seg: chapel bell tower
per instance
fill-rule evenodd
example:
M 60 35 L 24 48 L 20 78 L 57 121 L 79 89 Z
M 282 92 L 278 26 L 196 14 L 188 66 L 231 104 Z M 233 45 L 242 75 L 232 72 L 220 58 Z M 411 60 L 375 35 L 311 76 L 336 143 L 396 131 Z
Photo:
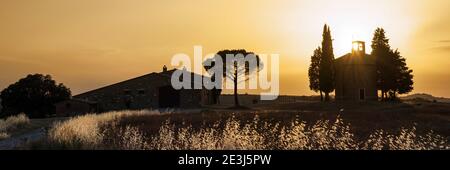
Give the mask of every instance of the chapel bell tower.
M 367 54 L 365 52 L 365 42 L 363 41 L 353 41 L 352 44 L 352 54 L 361 55 L 363 55 Z

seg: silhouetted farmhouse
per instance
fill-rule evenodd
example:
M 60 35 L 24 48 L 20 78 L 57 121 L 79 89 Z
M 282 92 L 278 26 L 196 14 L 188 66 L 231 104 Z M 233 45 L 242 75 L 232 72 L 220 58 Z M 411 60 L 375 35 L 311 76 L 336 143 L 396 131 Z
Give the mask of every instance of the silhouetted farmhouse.
M 376 73 L 376 64 L 375 57 L 365 53 L 365 43 L 361 41 L 354 41 L 353 44 L 352 52 L 345 55 L 339 58 L 335 59 L 335 74 L 336 90 L 335 92 L 336 100 L 377 100 Z
M 90 112 L 101 112 L 117 110 L 132 109 L 147 109 L 170 108 L 196 108 L 205 105 L 213 104 L 214 98 L 213 94 L 210 90 L 204 89 L 187 89 L 175 90 L 171 84 L 171 77 L 175 70 L 168 70 L 165 66 L 162 72 L 158 73 L 152 73 L 128 80 L 90 91 L 72 97 L 72 99 L 55 104 L 57 115 L 62 116 L 82 114 Z M 202 79 L 202 75 L 191 73 L 192 83 L 202 83 L 200 82 L 195 82 L 193 77 L 198 76 Z

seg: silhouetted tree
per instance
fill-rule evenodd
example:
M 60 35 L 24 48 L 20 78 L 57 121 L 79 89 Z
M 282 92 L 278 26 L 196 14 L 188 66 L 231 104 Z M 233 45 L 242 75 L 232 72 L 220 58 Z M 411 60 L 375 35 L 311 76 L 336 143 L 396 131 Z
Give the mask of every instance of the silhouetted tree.
M 381 92 L 381 100 L 385 100 L 387 96 L 387 92 L 391 89 L 393 89 L 395 85 L 395 79 L 393 75 L 395 71 L 394 70 L 393 59 L 392 54 L 389 43 L 389 39 L 386 37 L 385 32 L 383 28 L 377 28 L 374 33 L 374 36 L 372 40 L 372 51 L 371 55 L 375 56 L 376 58 L 377 81 L 377 87 Z
M 234 85 L 234 96 L 235 108 L 240 106 L 238 98 L 238 83 L 242 83 L 239 80 L 247 81 L 250 75 L 256 72 L 260 71 L 262 64 L 258 55 L 256 55 L 252 52 L 248 52 L 242 48 L 238 50 L 224 50 L 217 52 L 217 56 L 219 56 L 223 62 L 222 69 L 223 67 L 223 73 L 221 81 L 228 79 L 232 81 Z M 232 55 L 233 57 L 239 54 L 243 55 L 244 59 L 251 55 L 255 57 L 257 66 L 256 68 L 249 67 L 249 63 L 244 60 L 235 60 L 231 63 L 226 62 L 227 54 Z M 208 59 L 212 61 L 210 66 L 204 66 L 205 70 L 209 70 L 216 65 L 215 64 L 214 58 Z M 219 78 L 219 76 L 212 75 L 216 78 Z
M 405 94 L 413 90 L 413 78 L 412 71 L 407 66 L 406 61 L 400 54 L 399 50 L 392 50 L 389 44 L 389 40 L 386 36 L 383 28 L 376 28 L 372 42 L 372 55 L 376 57 L 377 77 L 377 87 L 381 92 L 381 100 L 388 100 L 386 99 L 395 100 L 396 98 L 396 93 Z
M 334 59 L 333 47 L 332 43 L 331 32 L 329 26 L 325 24 L 323 30 L 322 50 L 320 63 L 319 74 L 319 80 L 320 90 L 324 92 L 325 94 L 325 101 L 329 101 L 330 99 L 328 94 L 334 91 L 334 63 L 333 65 Z
M 70 98 L 71 94 L 70 90 L 62 84 L 58 84 L 52 79 L 50 75 L 34 74 L 21 79 L 17 82 L 11 85 L 2 91 L 0 95 L 2 99 L 2 105 L 4 109 L 2 116 L 7 116 L 21 113 L 23 112 L 30 117 L 35 118 L 41 118 L 54 113 L 54 109 L 53 104 L 60 101 L 65 100 Z
M 323 95 L 321 90 L 320 89 L 320 80 L 319 82 L 320 74 L 319 76 L 320 68 L 320 62 L 322 55 L 322 50 L 319 46 L 315 51 L 314 49 L 314 53 L 311 57 L 311 63 L 308 72 L 309 80 L 310 84 L 309 85 L 310 89 L 314 91 L 315 92 L 320 92 L 321 101 L 323 101 Z
M 412 91 L 413 89 L 413 77 L 412 73 L 413 71 L 407 67 L 406 60 L 400 53 L 398 50 L 396 50 L 392 52 L 392 53 L 394 61 L 396 85 L 394 89 L 391 89 L 392 91 L 393 96 L 390 96 L 392 100 L 396 98 L 396 93 L 401 94 L 406 94 Z

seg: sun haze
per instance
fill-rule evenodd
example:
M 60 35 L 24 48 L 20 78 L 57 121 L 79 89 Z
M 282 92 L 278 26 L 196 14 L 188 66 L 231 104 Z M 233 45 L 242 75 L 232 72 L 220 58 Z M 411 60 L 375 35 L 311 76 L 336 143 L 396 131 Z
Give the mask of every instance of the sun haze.
M 119 0 L 42 0 L 38 1 L 6 0 L 0 4 L 0 90 L 30 73 L 39 73 L 50 74 L 59 82 L 66 84 L 76 94 L 147 73 L 161 71 L 163 65 L 169 65 L 172 56 L 177 53 L 193 54 L 193 45 L 202 45 L 205 54 L 216 52 L 223 49 L 245 49 L 258 53 L 280 53 L 280 89 L 282 94 L 303 95 L 315 94 L 309 90 L 307 72 L 313 50 L 321 44 L 322 28 L 325 23 L 331 26 L 335 58 L 339 57 L 351 51 L 353 40 L 365 41 L 368 54 L 370 50 L 370 43 L 374 30 L 378 27 L 383 27 L 386 31 L 392 47 L 399 50 L 406 59 L 408 64 L 414 71 L 414 93 L 428 93 L 438 96 L 450 97 L 450 58 L 450 1 L 446 0 L 424 1 L 420 0 L 370 0 L 366 1 L 354 0 L 333 1 L 329 0 L 305 0 L 301 1 L 279 0 L 250 0 L 246 1 L 230 0 L 158 1 L 136 0 L 123 1 Z

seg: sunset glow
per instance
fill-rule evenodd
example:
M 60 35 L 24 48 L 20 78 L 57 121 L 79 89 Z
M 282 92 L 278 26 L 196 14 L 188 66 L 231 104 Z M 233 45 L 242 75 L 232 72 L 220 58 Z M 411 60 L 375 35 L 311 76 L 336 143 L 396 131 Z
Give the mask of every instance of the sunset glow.
M 29 162 L 46 166 L 55 164 L 89 166 L 93 164 L 119 166 L 129 169 L 134 167 L 195 168 L 252 168 L 307 167 L 310 162 L 312 167 L 363 164 L 425 166 L 445 164 L 445 157 L 424 152 L 437 150 L 450 151 L 450 0 L 174 0 L 0 0 L 0 150 L 9 150 L 0 159 L 14 167 Z M 77 153 L 40 155 L 25 150 L 77 150 Z M 392 156 L 370 155 L 371 150 L 389 151 Z M 393 154 L 405 150 L 420 150 L 422 153 Z M 104 155 L 100 154 L 100 150 L 112 150 Z M 18 154 L 9 151 L 20 150 Z
M 204 46 L 204 54 L 213 53 L 223 49 L 244 48 L 257 53 L 280 54 L 280 94 L 313 95 L 308 86 L 307 70 L 313 50 L 321 44 L 322 28 L 325 23 L 331 26 L 335 59 L 352 51 L 352 40 L 366 41 L 366 54 L 371 52 L 370 45 L 374 30 L 378 27 L 384 27 L 393 49 L 398 49 L 407 60 L 408 65 L 414 70 L 415 86 L 413 93 L 428 93 L 438 96 L 450 97 L 450 70 L 448 57 L 450 53 L 450 18 L 449 14 L 450 0 L 438 0 L 430 2 L 419 0 L 373 0 L 369 1 L 349 0 L 340 1 L 322 0 L 310 0 L 296 1 L 286 0 L 210 1 L 204 0 L 184 1 L 180 0 L 175 2 L 134 0 L 129 1 L 111 0 L 43 0 L 39 1 L 7 0 L 0 3 L 0 19 L 2 23 L 0 30 L 0 90 L 29 73 L 38 73 L 51 74 L 57 80 L 67 85 L 76 94 L 126 79 L 161 70 L 163 65 L 170 63 L 171 57 L 177 53 L 192 53 L 194 45 Z

